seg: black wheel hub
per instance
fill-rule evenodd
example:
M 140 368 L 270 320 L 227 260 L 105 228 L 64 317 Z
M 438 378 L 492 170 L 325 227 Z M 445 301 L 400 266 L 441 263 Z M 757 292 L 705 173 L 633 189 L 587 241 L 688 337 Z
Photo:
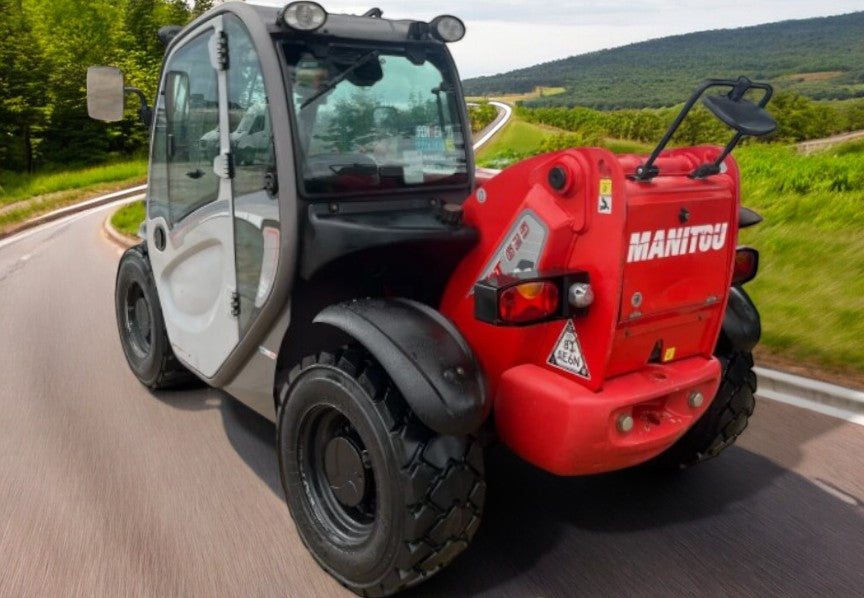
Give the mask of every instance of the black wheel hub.
M 366 472 L 361 451 L 352 440 L 344 436 L 338 436 L 328 442 L 325 450 L 324 461 L 325 472 L 330 488 L 337 499 L 343 506 L 353 508 L 360 505 L 364 497 L 366 489 Z
M 152 320 L 149 303 L 141 287 L 133 282 L 127 290 L 125 299 L 124 312 L 125 317 L 124 326 L 129 344 L 138 354 L 145 355 L 150 353 L 152 338 Z
M 373 467 L 366 448 L 358 432 L 347 418 L 338 410 L 332 407 L 320 406 L 307 413 L 302 424 L 299 439 L 298 464 L 303 481 L 307 504 L 319 523 L 347 544 L 360 544 L 371 535 L 376 516 L 377 499 Z

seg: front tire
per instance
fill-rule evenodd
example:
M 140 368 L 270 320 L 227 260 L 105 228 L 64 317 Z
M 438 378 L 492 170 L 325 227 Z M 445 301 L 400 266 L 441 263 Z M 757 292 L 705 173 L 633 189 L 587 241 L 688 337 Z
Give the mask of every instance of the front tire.
M 382 369 L 366 353 L 351 349 L 336 354 L 324 353 L 307 359 L 292 371 L 282 390 L 277 432 L 280 472 L 287 502 L 302 540 L 321 566 L 346 587 L 363 596 L 387 596 L 426 579 L 444 567 L 468 546 L 480 523 L 485 494 L 483 458 L 479 442 L 471 436 L 440 436 L 419 423 Z
M 194 380 L 194 376 L 179 362 L 171 349 L 152 273 L 143 243 L 126 250 L 119 263 L 115 287 L 115 311 L 121 344 L 129 366 L 141 383 L 152 389 L 168 389 Z
M 718 392 L 710 406 L 698 421 L 675 444 L 649 463 L 667 468 L 686 468 L 715 457 L 731 446 L 746 428 L 755 408 L 756 376 L 753 370 L 753 358 L 750 352 L 736 351 L 732 350 L 729 354 L 719 356 L 723 369 L 723 374 Z

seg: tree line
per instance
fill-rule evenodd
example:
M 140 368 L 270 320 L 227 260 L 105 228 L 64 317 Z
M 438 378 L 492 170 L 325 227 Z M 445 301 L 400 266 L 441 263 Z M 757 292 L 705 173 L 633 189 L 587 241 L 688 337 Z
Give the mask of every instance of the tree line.
M 89 120 L 86 109 L 86 70 L 88 66 L 101 64 L 118 66 L 125 72 L 127 85 L 142 89 L 149 99 L 154 96 L 164 49 L 156 36 L 157 29 L 166 24 L 184 24 L 210 8 L 213 0 L 196 0 L 191 6 L 183 0 L 93 0 L 82 2 L 71 0 L 0 0 L 0 170 L 32 172 L 47 167 L 99 163 L 116 156 L 130 156 L 147 146 L 147 132 L 140 124 L 136 111 L 130 109 L 122 122 L 107 125 Z

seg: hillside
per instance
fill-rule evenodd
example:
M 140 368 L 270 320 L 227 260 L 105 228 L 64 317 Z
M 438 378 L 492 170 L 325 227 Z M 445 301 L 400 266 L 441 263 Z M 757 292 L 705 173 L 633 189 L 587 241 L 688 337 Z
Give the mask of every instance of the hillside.
M 537 86 L 564 86 L 565 93 L 532 101 L 532 105 L 582 105 L 603 109 L 671 105 L 682 101 L 700 80 L 709 77 L 736 77 L 742 73 L 754 79 L 771 80 L 780 89 L 790 88 L 815 99 L 837 99 L 864 96 L 864 11 L 839 16 L 780 22 L 743 28 L 707 31 L 667 37 L 572 57 L 498 75 L 469 79 L 464 82 L 466 94 L 472 96 L 532 91 Z

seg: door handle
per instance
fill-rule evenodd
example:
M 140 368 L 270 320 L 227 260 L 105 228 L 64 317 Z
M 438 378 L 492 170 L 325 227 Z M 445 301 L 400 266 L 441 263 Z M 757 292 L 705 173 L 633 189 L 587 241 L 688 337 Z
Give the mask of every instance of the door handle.
M 154 234 L 153 236 L 155 248 L 160 251 L 164 250 L 166 246 L 166 234 L 165 230 L 161 225 L 157 225 L 154 230 Z

